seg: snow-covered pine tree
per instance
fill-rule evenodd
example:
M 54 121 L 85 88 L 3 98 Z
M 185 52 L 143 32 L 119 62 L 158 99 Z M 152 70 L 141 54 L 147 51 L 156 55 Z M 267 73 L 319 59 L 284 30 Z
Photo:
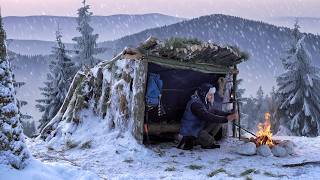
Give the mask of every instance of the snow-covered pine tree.
M 28 136 L 28 137 L 32 137 L 28 135 L 31 133 L 26 134 L 26 132 L 30 132 L 31 130 L 32 129 L 34 129 L 33 134 L 36 132 L 36 128 L 32 128 L 31 128 L 32 124 L 34 125 L 34 120 L 33 123 L 27 122 L 32 118 L 32 116 L 23 112 L 22 111 L 22 107 L 28 104 L 28 102 L 24 100 L 17 98 L 17 103 L 20 117 L 23 130 L 24 134 Z M 19 57 L 23 57 L 11 51 L 8 51 L 7 55 L 9 63 L 12 64 L 13 61 L 17 61 Z M 20 81 L 16 81 L 16 79 L 13 72 L 13 74 L 13 84 L 16 91 L 16 95 L 18 93 L 18 89 L 19 89 L 27 83 Z M 14 72 L 15 70 L 19 68 L 20 67 L 15 66 L 11 66 L 12 71 Z
M 40 89 L 44 98 L 36 101 L 40 104 L 36 105 L 40 112 L 43 112 L 41 119 L 39 120 L 40 124 L 38 128 L 41 131 L 51 119 L 55 116 L 62 104 L 68 91 L 69 87 L 76 72 L 76 68 L 75 65 L 67 55 L 66 52 L 65 47 L 61 40 L 62 36 L 58 28 L 56 35 L 57 47 L 53 47 L 53 52 L 56 58 L 50 62 L 49 68 L 50 72 L 47 75 L 47 82 L 45 82 L 45 87 L 41 88 Z
M 311 65 L 311 59 L 309 54 L 304 45 L 304 36 L 299 31 L 299 26 L 296 21 L 292 36 L 292 46 L 288 49 L 286 57 L 282 59 L 285 72 L 277 78 L 278 89 L 280 104 L 279 110 L 284 112 L 287 117 L 289 126 L 293 133 L 297 135 L 314 136 L 320 135 L 320 79 L 319 75 L 320 69 Z
M 34 120 L 30 120 L 32 119 L 32 116 L 22 112 L 22 107 L 27 105 L 28 103 L 27 101 L 23 100 L 17 98 L 17 103 L 18 111 L 20 118 L 24 134 L 28 137 L 30 137 L 35 134 L 36 134 L 36 129 L 35 125 Z M 17 94 L 17 89 L 20 88 L 25 85 L 25 82 L 20 82 L 16 81 L 14 74 L 13 75 L 13 84 L 16 91 L 15 94 Z
M 77 23 L 78 25 L 77 30 L 80 32 L 81 36 L 75 37 L 72 40 L 76 42 L 75 49 L 75 53 L 78 55 L 74 58 L 77 62 L 79 67 L 86 66 L 92 67 L 96 64 L 98 60 L 93 56 L 100 53 L 102 53 L 106 50 L 103 48 L 98 48 L 96 42 L 98 38 L 99 34 L 93 34 L 94 29 L 90 26 L 89 22 L 91 17 L 93 13 L 89 12 L 90 6 L 86 4 L 86 0 L 82 1 L 83 7 L 79 8 L 78 11 Z
M 7 58 L 7 52 L 5 42 L 6 35 L 2 24 L 2 18 L 0 14 L 0 164 L 4 164 L 9 165 L 17 169 L 21 169 L 25 167 L 27 160 L 30 156 L 24 142 L 24 136 L 22 131 L 17 103 L 15 96 L 15 92 L 13 84 L 13 77 L 9 62 Z

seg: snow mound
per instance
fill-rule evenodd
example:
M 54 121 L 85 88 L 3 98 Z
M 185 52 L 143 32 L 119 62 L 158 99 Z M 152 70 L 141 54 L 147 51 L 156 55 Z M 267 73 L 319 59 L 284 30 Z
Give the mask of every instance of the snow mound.
M 65 179 L 72 180 L 97 180 L 100 178 L 95 174 L 93 173 L 88 171 L 84 171 L 69 165 L 58 163 L 52 163 L 48 164 L 46 163 L 42 163 L 36 160 L 31 160 L 27 167 L 22 170 L 17 170 L 4 165 L 0 165 L 0 179 L 11 180 L 15 180 L 23 178 L 25 180 L 45 179 L 48 180 L 67 180 Z

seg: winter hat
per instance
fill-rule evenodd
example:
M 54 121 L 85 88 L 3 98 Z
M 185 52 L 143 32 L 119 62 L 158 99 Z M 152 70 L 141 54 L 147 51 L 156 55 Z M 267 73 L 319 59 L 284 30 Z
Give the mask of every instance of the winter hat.
M 207 99 L 208 94 L 210 94 L 214 95 L 216 91 L 216 89 L 217 88 L 213 87 L 209 89 L 205 97 L 207 97 L 205 99 L 205 103 L 208 104 Z M 211 102 L 211 106 L 212 104 L 214 102 Z
M 197 90 L 197 93 L 200 98 L 203 102 L 206 102 L 206 98 L 207 94 L 212 87 L 213 89 L 213 86 L 211 84 L 206 83 L 202 84 Z

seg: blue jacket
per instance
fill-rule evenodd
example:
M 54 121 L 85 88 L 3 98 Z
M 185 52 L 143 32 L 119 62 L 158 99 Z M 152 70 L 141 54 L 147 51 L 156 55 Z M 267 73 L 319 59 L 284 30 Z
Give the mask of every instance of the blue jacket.
M 198 102 L 202 103 L 200 99 L 201 98 L 195 97 L 197 96 L 192 96 L 191 100 L 188 102 L 184 113 L 182 118 L 181 123 L 180 134 L 183 136 L 191 136 L 198 137 L 199 132 L 204 128 L 205 124 L 205 122 L 198 119 L 198 117 L 194 114 L 193 114 L 191 110 L 191 106 L 194 102 Z
M 231 113 L 227 113 L 213 109 L 209 111 L 207 106 L 204 103 L 199 96 L 192 95 L 191 99 L 187 104 L 186 109 L 183 115 L 181 122 L 180 134 L 183 136 L 189 136 L 198 137 L 200 131 L 204 129 L 205 125 L 208 123 L 226 123 L 227 121 L 226 116 L 230 114 Z
M 148 79 L 147 89 L 146 96 L 146 101 L 147 105 L 158 105 L 159 103 L 159 95 L 160 95 L 162 90 L 163 84 L 162 80 L 160 78 L 160 74 L 150 73 Z

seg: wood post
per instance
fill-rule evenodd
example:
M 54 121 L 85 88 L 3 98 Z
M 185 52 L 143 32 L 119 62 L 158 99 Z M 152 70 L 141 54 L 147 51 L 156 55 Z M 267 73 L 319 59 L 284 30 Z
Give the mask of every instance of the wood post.
M 144 123 L 145 113 L 145 95 L 147 83 L 147 78 L 148 64 L 146 60 L 140 60 L 138 65 L 135 75 L 133 79 L 133 86 L 140 89 L 137 92 L 133 93 L 133 121 L 133 132 L 134 136 L 140 144 L 143 144 Z
M 235 64 L 233 67 L 233 89 L 232 93 L 233 97 L 233 109 L 235 112 L 238 111 L 237 102 L 236 96 L 237 88 L 237 67 Z M 233 131 L 233 137 L 236 137 L 237 136 L 236 127 L 233 123 L 232 129 Z M 239 134 L 239 139 L 240 137 L 240 132 Z M 240 123 L 239 121 L 238 123 Z

